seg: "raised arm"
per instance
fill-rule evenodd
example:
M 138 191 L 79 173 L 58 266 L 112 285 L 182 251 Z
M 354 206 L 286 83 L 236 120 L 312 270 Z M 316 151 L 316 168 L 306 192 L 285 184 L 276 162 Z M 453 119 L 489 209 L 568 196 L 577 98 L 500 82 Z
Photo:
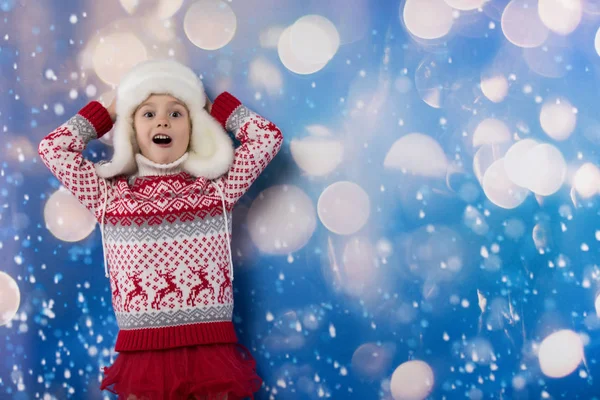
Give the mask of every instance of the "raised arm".
M 101 137 L 112 128 L 113 122 L 108 112 L 100 103 L 93 101 L 80 110 L 77 114 L 44 138 L 39 144 L 38 151 L 43 162 L 57 179 L 88 209 L 95 215 L 96 220 L 100 222 L 105 204 L 110 197 L 111 186 L 109 181 L 98 176 L 93 163 L 83 157 L 82 152 L 89 141 Z
M 227 174 L 220 178 L 226 201 L 230 209 L 247 192 L 249 188 L 280 150 L 283 140 L 282 132 L 271 122 L 251 111 L 240 103 L 241 102 L 226 91 L 216 98 L 212 106 L 211 113 L 223 126 L 227 130 L 233 132 L 241 144 L 235 151 L 233 163 Z

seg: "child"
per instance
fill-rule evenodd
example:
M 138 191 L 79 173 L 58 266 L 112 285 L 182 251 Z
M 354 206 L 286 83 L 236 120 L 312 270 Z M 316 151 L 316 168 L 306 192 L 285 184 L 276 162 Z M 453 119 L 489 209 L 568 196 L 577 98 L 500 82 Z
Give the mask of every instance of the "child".
M 207 102 L 202 83 L 192 70 L 172 60 L 157 60 L 139 64 L 126 74 L 119 85 L 115 102 L 107 109 L 93 100 L 68 121 L 43 139 L 39 146 L 39 153 L 44 163 L 69 191 L 95 215 L 101 226 L 106 276 L 110 278 L 113 306 L 119 327 L 115 350 L 120 353 L 112 366 L 106 368 L 101 387 L 128 399 L 240 399 L 253 396 L 263 383 L 255 370 L 255 361 L 246 349 L 238 343 L 232 322 L 233 300 L 233 273 L 230 240 L 232 208 L 278 152 L 284 138 L 275 125 L 247 109 L 227 91 L 215 98 L 210 114 L 203 108 Z M 94 165 L 80 154 L 90 140 L 99 138 L 111 129 L 115 120 L 113 160 Z M 224 129 L 234 132 L 241 144 L 236 150 Z

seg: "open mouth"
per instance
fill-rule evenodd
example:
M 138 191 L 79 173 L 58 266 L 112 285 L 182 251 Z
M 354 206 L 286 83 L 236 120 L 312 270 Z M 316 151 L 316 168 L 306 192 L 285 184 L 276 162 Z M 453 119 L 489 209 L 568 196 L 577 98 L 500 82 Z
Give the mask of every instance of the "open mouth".
M 156 134 L 152 139 L 153 143 L 160 145 L 167 145 L 171 143 L 172 141 L 171 137 L 168 136 L 164 134 Z

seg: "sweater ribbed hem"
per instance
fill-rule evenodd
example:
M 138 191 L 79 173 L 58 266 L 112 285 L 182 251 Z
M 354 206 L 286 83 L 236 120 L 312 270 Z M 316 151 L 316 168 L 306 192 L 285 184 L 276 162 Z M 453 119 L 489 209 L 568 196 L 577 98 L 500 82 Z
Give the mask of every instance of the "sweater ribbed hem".
M 229 117 L 237 107 L 241 105 L 240 101 L 228 92 L 223 92 L 215 99 L 211 109 L 211 114 L 226 130 L 226 122 Z
M 115 347 L 115 351 L 120 352 L 128 351 L 157 350 L 189 346 L 205 344 L 224 343 L 237 343 L 237 337 L 232 322 L 212 322 L 208 323 L 202 323 L 167 327 L 124 330 L 119 331 Z
M 100 103 L 96 101 L 91 101 L 79 111 L 79 114 L 88 120 L 93 125 L 95 130 L 97 134 L 97 138 L 101 138 L 105 134 L 112 129 L 113 123 L 111 119 L 107 109 Z

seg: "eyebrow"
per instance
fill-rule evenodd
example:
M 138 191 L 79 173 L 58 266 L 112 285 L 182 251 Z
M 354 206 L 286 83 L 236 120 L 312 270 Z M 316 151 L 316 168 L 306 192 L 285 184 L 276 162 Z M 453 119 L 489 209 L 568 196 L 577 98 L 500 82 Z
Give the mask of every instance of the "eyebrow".
M 173 100 L 166 103 L 169 105 L 174 105 L 172 104 L 179 105 L 184 107 L 186 106 L 182 103 L 178 101 Z M 140 108 L 144 106 L 155 106 L 157 105 L 153 102 L 144 102 L 138 107 Z

